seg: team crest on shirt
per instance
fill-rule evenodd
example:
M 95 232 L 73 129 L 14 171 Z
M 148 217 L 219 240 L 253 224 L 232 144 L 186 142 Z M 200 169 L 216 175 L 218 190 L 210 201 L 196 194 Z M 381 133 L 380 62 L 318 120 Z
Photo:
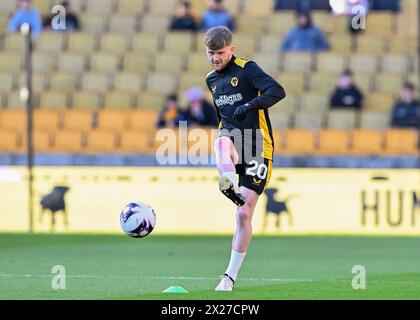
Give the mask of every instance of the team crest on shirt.
M 233 77 L 231 80 L 231 84 L 234 88 L 235 87 L 238 85 L 238 78 L 237 77 Z

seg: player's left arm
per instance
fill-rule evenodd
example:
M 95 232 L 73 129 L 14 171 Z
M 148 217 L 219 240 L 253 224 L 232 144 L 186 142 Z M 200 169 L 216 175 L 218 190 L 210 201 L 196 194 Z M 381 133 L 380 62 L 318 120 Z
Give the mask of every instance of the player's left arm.
M 256 110 L 267 109 L 274 105 L 278 102 L 286 97 L 285 89 L 275 80 L 271 76 L 265 73 L 255 62 L 251 61 L 245 64 L 245 70 L 248 80 L 251 84 L 260 94 L 256 97 L 247 103 L 236 108 L 234 115 L 234 118 L 238 120 L 244 120 L 246 113 Z

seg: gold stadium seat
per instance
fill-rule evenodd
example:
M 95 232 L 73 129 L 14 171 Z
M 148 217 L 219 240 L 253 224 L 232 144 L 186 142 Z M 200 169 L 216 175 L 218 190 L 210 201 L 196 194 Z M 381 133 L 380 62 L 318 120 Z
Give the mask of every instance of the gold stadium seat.
M 234 35 L 236 52 L 236 56 L 247 60 L 253 55 L 256 50 L 257 38 L 254 36 L 242 33 L 237 33 Z
M 284 146 L 284 142 L 285 130 L 273 130 L 273 134 L 274 150 L 274 154 L 277 155 L 282 154 L 283 152 Z
M 19 109 L 15 108 L 17 109 L 0 109 L 0 128 L 6 130 L 11 130 L 15 131 L 22 132 L 27 129 L 26 128 L 26 111 L 23 109 Z
M 309 79 L 309 90 L 312 91 L 316 91 L 324 94 L 325 97 L 329 98 L 331 93 L 335 89 L 337 82 L 337 80 L 338 76 L 327 73 L 311 73 Z
M 359 89 L 364 93 L 367 94 L 371 91 L 373 90 L 373 84 L 372 75 L 367 73 L 355 73 L 354 72 L 353 77 L 354 82 Z
M 24 37 L 19 33 L 14 33 L 12 34 L 7 34 L 5 38 L 4 46 L 4 50 L 7 51 L 21 51 L 23 52 L 25 45 Z
M 366 129 L 357 129 L 352 132 L 352 141 L 349 153 L 356 155 L 376 155 L 381 154 L 382 150 L 382 133 L 381 131 Z
M 101 102 L 98 94 L 94 92 L 84 91 L 78 91 L 74 93 L 73 92 L 72 101 L 72 107 L 75 108 L 84 108 L 93 110 L 99 108 Z
M 180 75 L 180 90 L 183 92 L 190 88 L 194 86 L 198 86 L 204 89 L 204 90 L 208 90 L 205 78 L 202 73 L 194 72 L 185 72 Z
M 7 30 L 7 28 L 9 20 L 9 14 L 0 10 L 0 30 Z
M 80 12 L 85 11 L 86 7 L 86 0 L 72 0 L 71 3 L 71 8 L 72 8 L 74 12 Z
M 90 66 L 92 71 L 99 72 L 110 73 L 114 73 L 119 69 L 121 62 L 121 58 L 119 55 L 111 53 L 104 53 L 99 52 L 92 55 L 91 54 Z
M 53 1 L 47 0 L 31 0 L 31 3 L 34 8 L 43 16 L 50 14 L 51 14 L 52 2 Z
M 132 49 L 134 53 L 139 52 L 137 53 L 144 54 L 154 54 L 160 51 L 162 46 L 162 36 L 158 35 L 152 33 L 142 32 L 135 34 L 132 38 Z
M 149 73 L 147 80 L 147 90 L 162 94 L 168 94 L 172 93 L 176 91 L 178 85 L 177 81 L 177 77 L 174 75 L 169 74 L 160 72 L 157 72 L 153 73 Z
M 151 58 L 148 54 L 128 53 L 124 55 L 123 60 L 123 70 L 125 71 L 138 72 L 145 72 L 145 73 L 149 71 L 151 66 Z
M 54 108 L 63 109 L 67 108 L 68 102 L 68 97 L 66 93 L 61 91 L 45 91 L 40 94 L 39 104 L 41 108 Z
M 93 115 L 92 111 L 86 109 L 78 108 L 74 108 L 72 109 L 68 109 L 64 111 L 63 116 L 63 130 L 74 131 L 86 132 L 92 128 Z
M 293 12 L 286 11 L 286 12 L 281 11 L 283 12 L 276 12 L 272 14 L 269 20 L 269 23 L 268 30 L 270 34 L 274 34 L 279 35 L 288 33 L 292 27 L 296 24 L 296 20 L 295 15 Z M 277 38 L 277 40 L 280 44 L 280 38 Z M 278 44 L 277 49 L 278 50 L 279 49 L 279 45 Z
M 57 67 L 57 56 L 51 53 L 39 52 L 37 51 L 33 53 L 32 58 L 32 65 L 33 71 L 38 72 L 50 72 Z
M 18 131 L 5 129 L 0 128 L 0 153 L 13 153 L 17 151 L 17 147 L 19 139 Z
M 9 0 L 5 0 L 0 2 L 0 12 L 9 13 L 9 14 L 13 12 L 16 8 L 17 3 L 15 2 L 17 1 Z
M 280 72 L 277 77 L 277 79 L 281 85 L 285 88 L 286 94 L 287 96 L 287 93 L 300 93 L 304 91 L 305 87 L 305 76 L 303 73 L 293 72 Z
M 66 92 L 71 92 L 75 90 L 77 86 L 78 80 L 78 75 L 73 73 L 67 72 L 62 72 L 59 71 L 51 73 L 50 82 L 50 89 L 53 90 L 60 90 Z
M 365 54 L 361 53 L 359 54 L 352 54 L 350 57 L 350 61 L 349 65 L 352 71 L 353 71 L 357 74 L 358 73 L 367 73 L 372 74 L 377 72 L 378 66 L 378 58 L 376 55 L 370 54 Z
M 288 129 L 285 134 L 285 143 L 284 148 L 281 152 L 288 154 L 310 154 L 314 152 L 315 146 L 315 139 L 314 134 L 311 130 L 299 129 Z
M 129 128 L 133 130 L 150 130 L 155 128 L 156 126 L 157 121 L 158 117 L 158 112 L 154 110 L 148 109 L 134 109 L 136 110 L 131 110 L 129 116 Z
M 410 12 L 407 14 L 398 14 L 396 18 L 397 19 L 396 24 L 396 28 L 397 36 L 402 36 L 400 35 L 407 36 L 416 36 L 418 33 L 418 16 L 414 12 Z
M 270 112 L 274 112 L 274 111 L 271 110 L 276 110 L 275 112 L 280 111 L 280 110 L 285 111 L 295 111 L 299 105 L 300 103 L 300 97 L 292 92 L 288 92 L 287 89 L 285 89 L 287 93 L 285 98 L 271 108 Z
M 52 144 L 52 137 L 50 131 L 46 130 L 34 130 L 33 135 L 33 148 L 35 152 L 48 152 L 51 150 Z M 27 137 L 26 132 L 23 132 L 21 140 L 21 143 L 18 148 L 18 152 L 26 152 L 27 148 Z
M 147 91 L 143 91 L 138 94 L 137 99 L 137 107 L 142 108 L 149 108 L 155 110 L 161 110 L 164 104 L 166 98 L 165 94 Z
M 145 11 L 145 6 L 146 0 L 118 0 L 117 3 L 118 9 L 117 7 L 117 12 L 121 14 L 139 15 Z
M 43 130 L 53 132 L 55 132 L 58 128 L 60 124 L 61 120 L 61 114 L 58 110 L 41 108 L 42 109 L 34 109 L 33 116 L 33 126 L 35 130 Z
M 285 71 L 296 72 L 300 72 L 304 73 L 311 72 L 312 69 L 313 59 L 312 55 L 310 53 L 302 52 L 292 52 L 288 53 L 285 53 L 283 57 L 283 70 Z
M 265 32 L 267 22 L 267 18 L 257 16 L 241 15 L 239 16 L 238 16 L 236 20 L 236 24 L 237 32 L 241 33 L 245 33 L 256 36 L 259 36 Z
M 242 12 L 242 0 L 230 0 L 228 1 L 224 1 L 223 5 L 226 10 L 230 12 L 233 16 L 235 16 L 239 13 Z
M 384 37 L 376 35 L 359 35 L 356 39 L 356 43 L 357 53 L 361 53 L 382 54 L 384 52 L 385 48 L 386 39 Z
M 106 93 L 105 97 L 104 108 L 112 108 L 125 109 L 129 109 L 133 107 L 133 95 L 130 93 L 118 91 L 111 91 Z
M 344 54 L 333 52 L 321 52 L 316 55 L 316 62 L 317 66 L 316 68 L 318 71 L 333 74 L 339 74 L 346 69 L 347 65 L 348 56 Z
M 49 84 L 49 75 L 48 73 L 36 72 L 37 73 L 33 73 L 32 80 L 32 88 L 33 92 L 38 93 L 42 92 L 43 91 L 48 88 Z M 25 86 L 26 86 L 26 74 L 24 73 L 19 74 L 18 83 L 19 88 Z
M 18 73 L 22 67 L 23 66 L 22 55 L 20 52 L 3 51 L 2 53 L 0 50 L 0 71 L 4 71 Z
M 155 0 L 149 2 L 149 12 L 152 14 L 167 16 L 172 15 L 175 11 L 175 7 L 178 1 L 176 0 Z
M 167 30 L 169 26 L 169 17 L 162 16 L 158 16 L 149 14 L 144 16 L 143 17 L 141 23 L 141 31 L 144 32 L 154 34 L 164 34 Z
M 54 136 L 52 149 L 51 147 L 50 152 L 63 153 L 79 153 L 83 151 L 83 132 L 77 130 L 73 130 L 63 129 L 64 130 L 57 131 Z
M 414 55 L 416 55 L 417 50 L 418 36 L 394 36 L 389 38 L 389 51 L 392 53 L 406 53 Z
M 139 153 L 152 154 L 154 150 L 153 145 L 152 139 L 149 131 L 127 130 L 129 131 L 123 131 L 121 135 L 121 143 L 117 150 L 120 153 Z
M 395 54 L 391 53 L 389 54 L 383 55 L 381 61 L 381 71 L 387 73 L 392 73 L 401 75 L 402 74 L 407 74 L 411 69 L 411 60 L 409 55 L 403 54 Z
M 114 53 L 123 54 L 127 52 L 128 46 L 128 37 L 126 34 L 122 33 L 106 33 L 101 35 L 100 42 L 100 50 L 103 52 L 110 52 Z
M 121 132 L 128 127 L 128 117 L 129 113 L 125 110 L 115 109 L 114 107 L 109 109 L 103 109 L 98 112 L 98 128 L 101 129 L 108 130 L 116 132 Z
M 64 71 L 76 73 L 79 73 L 84 71 L 86 67 L 87 63 L 87 59 L 85 54 L 74 52 L 64 52 L 59 55 L 59 59 L 58 66 L 59 70 Z
M 278 72 L 279 66 L 279 56 L 278 54 L 270 53 L 255 53 L 252 60 L 257 61 L 258 65 L 266 72 L 272 75 L 274 75 Z
M 298 111 L 300 112 L 296 112 L 295 117 L 294 127 L 298 129 L 316 130 L 320 130 L 323 126 L 324 122 L 324 115 L 322 112 L 306 111 Z
M 205 75 L 209 73 L 212 69 L 211 68 L 210 62 L 208 60 L 206 56 L 203 52 L 196 52 L 194 53 L 190 53 L 188 57 L 188 70 L 192 71 L 196 71 L 204 74 L 205 79 Z
M 410 129 L 390 129 L 385 131 L 385 154 L 404 155 L 420 155 L 420 151 L 418 143 L 419 141 L 419 134 L 416 130 Z
M 281 46 L 281 38 L 278 34 L 274 34 L 270 33 L 271 34 L 264 34 L 260 36 L 260 38 L 258 46 L 259 52 L 264 53 L 270 53 L 275 55 L 279 55 L 279 50 Z
M 5 72 L 1 72 L 0 75 L 0 92 L 7 92 L 12 91 L 14 87 L 16 82 L 15 75 L 12 73 Z
M 25 102 L 22 102 L 20 98 L 19 91 L 12 91 L 7 94 L 7 100 L 6 98 L 7 103 L 6 104 L 7 108 L 25 108 L 26 106 Z
M 62 52 L 66 45 L 67 41 L 67 34 L 63 33 L 48 32 L 44 32 L 42 33 L 36 37 L 35 42 L 35 47 L 37 51 L 49 52 L 58 53 Z
M 388 128 L 390 124 L 390 114 L 387 110 L 387 112 L 382 111 L 362 111 L 360 119 L 360 128 L 367 129 L 384 130 Z
M 367 15 L 366 24 L 366 28 L 365 32 L 368 34 L 381 35 L 389 35 L 393 32 L 394 28 L 394 14 L 386 12 L 371 12 Z
M 96 48 L 97 46 L 97 42 L 96 35 L 89 33 L 85 33 L 78 32 L 74 33 L 70 33 L 69 35 L 68 42 L 68 50 L 71 51 L 88 54 L 92 53 Z
M 331 110 L 328 112 L 327 119 L 327 126 L 329 129 L 350 130 L 354 129 L 356 126 L 357 115 L 356 111 L 352 110 Z
M 394 102 L 395 99 L 393 94 L 386 92 L 373 92 L 366 96 L 365 109 L 372 110 L 386 111 L 390 111 L 392 109 Z
M 113 15 L 110 17 L 109 26 L 109 31 L 112 32 L 129 33 L 133 33 L 137 31 L 137 19 L 135 16 L 131 15 L 123 15 L 119 14 L 117 15 Z
M 170 32 L 165 35 L 164 40 L 164 50 L 166 51 L 187 54 L 195 49 L 195 38 L 193 34 L 189 32 Z
M 316 148 L 316 153 L 320 154 L 329 155 L 342 155 L 348 153 L 349 149 L 349 143 L 350 137 L 349 132 L 345 130 L 331 129 L 323 129 L 325 130 L 320 130 L 319 135 L 319 145 L 317 149 Z
M 115 2 L 117 1 L 111 0 L 89 0 L 87 1 L 86 2 L 86 11 L 88 12 L 100 14 L 104 16 L 111 15 L 115 10 Z
M 158 53 L 155 59 L 154 66 L 155 70 L 159 72 L 179 72 L 185 68 L 185 59 L 183 55 L 179 53 L 169 52 Z
M 278 130 L 289 129 L 291 125 L 291 119 L 292 115 L 290 111 L 284 110 L 281 109 L 281 106 L 275 107 L 277 106 L 274 106 L 269 110 L 271 125 L 274 130 Z
M 343 34 L 334 34 L 330 36 L 329 35 L 330 50 L 331 52 L 338 53 L 347 54 L 351 52 L 353 47 L 353 39 L 351 36 Z
M 141 90 L 144 89 L 145 77 L 145 76 L 140 74 L 137 72 L 121 72 L 116 75 L 114 79 L 114 89 L 120 91 L 125 91 L 129 93 L 137 93 Z
M 84 152 L 97 153 L 114 153 L 117 145 L 117 138 L 116 134 L 112 131 L 104 129 L 95 129 L 88 132 L 87 138 L 87 142 L 86 146 L 83 150 Z
M 397 95 L 400 92 L 404 82 L 402 76 L 400 75 L 394 74 L 378 73 L 377 75 L 376 73 L 375 84 L 375 90 L 378 91 L 385 92 Z
M 274 4 L 273 0 L 257 0 L 259 1 L 251 0 L 244 0 L 244 16 L 255 16 L 262 17 L 267 19 L 269 17 L 273 14 L 273 8 Z
M 96 72 L 88 72 L 83 75 L 82 82 L 82 89 L 84 90 L 102 93 L 106 92 L 109 89 L 110 85 L 110 78 L 107 74 Z
M 329 94 L 324 92 L 307 92 L 301 96 L 301 108 L 302 110 L 311 111 L 326 111 L 329 107 L 330 102 L 329 101 Z

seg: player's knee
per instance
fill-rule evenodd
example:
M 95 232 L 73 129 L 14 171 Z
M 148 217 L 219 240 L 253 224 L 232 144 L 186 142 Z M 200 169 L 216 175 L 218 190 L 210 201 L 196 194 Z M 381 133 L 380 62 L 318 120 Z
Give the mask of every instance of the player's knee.
M 237 214 L 238 223 L 242 226 L 246 226 L 251 224 L 252 216 L 252 212 L 250 207 L 246 202 L 243 206 L 239 207 Z

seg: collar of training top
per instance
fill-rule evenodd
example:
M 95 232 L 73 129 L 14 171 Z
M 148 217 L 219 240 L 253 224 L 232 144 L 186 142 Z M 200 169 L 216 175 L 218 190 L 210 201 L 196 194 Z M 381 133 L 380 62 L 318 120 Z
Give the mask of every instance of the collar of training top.
M 235 54 L 234 56 L 233 54 L 229 62 L 224 68 L 219 71 L 215 70 L 218 74 L 223 74 L 225 72 L 233 65 L 236 58 Z

